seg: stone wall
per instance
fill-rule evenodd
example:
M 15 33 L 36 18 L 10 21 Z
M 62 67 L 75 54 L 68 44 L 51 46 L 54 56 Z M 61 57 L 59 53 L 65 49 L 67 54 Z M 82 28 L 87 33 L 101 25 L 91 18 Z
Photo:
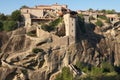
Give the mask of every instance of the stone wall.
M 69 43 L 77 41 L 76 40 L 76 33 L 77 21 L 77 17 L 70 14 L 66 14 L 65 16 L 64 14 L 64 22 L 65 24 L 66 36 L 70 37 L 69 38 Z
M 40 9 L 31 9 L 30 12 L 31 15 L 34 15 L 31 17 L 36 18 L 43 18 L 44 16 L 44 11 Z
M 32 17 L 35 18 L 33 17 L 38 18 L 43 17 L 43 9 L 33 8 L 23 8 L 22 10 L 21 8 L 21 12 L 25 17 L 25 14 L 31 14 Z
M 107 14 L 106 17 L 110 19 L 109 20 L 112 22 L 120 20 L 119 19 L 118 15 L 116 14 Z
M 25 26 L 28 26 L 28 24 L 31 25 L 32 21 L 31 22 L 32 19 L 39 20 L 51 20 L 51 18 L 55 18 L 54 19 L 58 16 L 60 16 L 60 15 L 68 12 L 67 5 L 64 5 L 54 4 L 52 5 L 44 5 L 36 6 L 32 8 L 22 8 L 21 10 L 21 14 L 24 16 L 25 20 Z M 30 16 L 28 18 L 26 14 L 29 14 Z
M 27 14 L 27 13 L 23 15 L 25 19 L 25 27 L 29 27 L 31 25 L 31 21 L 30 14 Z
M 53 45 L 58 46 L 65 46 L 63 45 L 67 46 L 68 44 L 69 39 L 68 41 L 69 38 L 67 37 L 69 36 L 59 37 L 58 36 L 48 32 L 44 31 L 41 29 L 37 28 L 37 37 L 45 39 L 50 38 L 52 38 L 52 44 L 50 45 L 55 46 Z

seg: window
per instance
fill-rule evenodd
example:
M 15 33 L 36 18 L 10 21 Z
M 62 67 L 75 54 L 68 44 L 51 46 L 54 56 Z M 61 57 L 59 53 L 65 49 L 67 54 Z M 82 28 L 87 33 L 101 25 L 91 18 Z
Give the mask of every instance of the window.
M 27 14 L 29 12 L 27 9 Z

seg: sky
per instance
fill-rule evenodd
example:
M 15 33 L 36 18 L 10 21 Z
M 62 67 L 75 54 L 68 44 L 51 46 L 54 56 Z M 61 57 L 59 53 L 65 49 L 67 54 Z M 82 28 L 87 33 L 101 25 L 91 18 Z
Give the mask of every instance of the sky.
M 9 14 L 10 14 L 15 10 L 20 9 L 21 6 L 26 5 L 30 7 L 34 7 L 36 5 L 50 5 L 55 3 L 62 4 L 67 4 L 69 9 L 74 10 L 88 10 L 90 8 L 98 10 L 103 9 L 114 9 L 119 12 L 120 12 L 120 0 L 1 0 L 0 3 L 0 13 Z

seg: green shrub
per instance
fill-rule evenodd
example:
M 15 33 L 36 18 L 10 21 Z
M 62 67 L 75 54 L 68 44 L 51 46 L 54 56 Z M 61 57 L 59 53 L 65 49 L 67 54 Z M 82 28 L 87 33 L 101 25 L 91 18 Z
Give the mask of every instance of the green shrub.
M 6 31 L 11 31 L 17 28 L 17 22 L 15 21 L 4 21 L 3 24 L 3 29 Z
M 31 51 L 34 53 L 37 53 L 45 51 L 44 50 L 39 48 L 35 48 Z
M 56 29 L 55 28 L 55 27 L 47 25 L 48 24 L 44 24 L 40 27 L 44 30 L 50 32 Z
M 73 80 L 73 74 L 71 73 L 69 68 L 68 67 L 64 67 L 62 70 L 62 73 L 57 75 L 55 80 Z
M 61 22 L 62 22 L 63 18 L 59 17 L 61 18 L 59 18 L 55 20 L 50 23 L 50 26 L 55 27 Z
M 107 17 L 104 15 L 98 15 L 98 18 L 100 18 L 104 20 L 107 20 Z
M 84 18 L 83 14 L 78 14 L 79 17 L 84 20 Z
M 100 27 L 104 26 L 103 25 L 103 22 L 101 20 L 97 20 L 97 22 L 95 24 Z
M 61 22 L 62 22 L 63 18 L 59 18 L 55 20 L 50 23 L 49 22 L 49 26 L 48 24 L 44 24 L 40 27 L 44 30 L 50 32 L 55 30 L 57 25 Z
M 110 73 L 111 75 L 102 74 L 90 76 L 88 76 L 78 79 L 81 80 L 120 80 L 120 76 L 118 74 L 114 73 Z
M 115 71 L 114 68 L 110 63 L 106 62 L 102 62 L 101 66 L 102 64 L 103 73 L 110 72 L 114 72 Z
M 83 72 L 88 73 L 90 70 L 89 66 L 84 63 L 77 61 L 75 65 L 77 69 L 83 71 Z
M 93 75 L 97 75 L 96 76 L 103 73 L 103 69 L 98 67 L 93 66 L 91 70 L 91 74 Z
M 84 64 L 82 63 L 78 61 L 77 61 L 75 66 L 80 69 L 82 69 L 86 66 L 82 65 Z
M 37 35 L 36 34 L 36 30 L 34 30 L 27 33 L 28 36 L 36 37 Z
M 76 67 L 80 69 L 80 70 L 85 72 L 86 71 L 87 75 L 87 76 L 82 77 L 78 77 L 77 80 L 119 80 L 120 78 L 119 74 L 117 72 L 119 69 L 115 69 L 117 70 L 115 71 L 114 67 L 115 68 L 114 66 L 107 62 L 103 62 L 101 63 L 101 67 L 92 66 L 90 70 L 89 67 L 78 61 L 76 63 Z M 85 71 L 84 70 L 85 68 Z
M 104 15 L 99 15 L 98 18 L 100 18 L 106 21 L 106 23 L 110 23 L 110 20 Z
M 71 73 L 69 68 L 68 67 L 64 67 L 62 70 L 62 72 L 63 80 L 73 80 L 73 76 L 72 73 Z
M 3 21 L 7 20 L 7 16 L 2 13 L 2 15 L 0 12 L 0 20 Z
M 56 80 L 62 80 L 63 78 L 62 79 L 62 74 L 58 74 L 55 79 Z

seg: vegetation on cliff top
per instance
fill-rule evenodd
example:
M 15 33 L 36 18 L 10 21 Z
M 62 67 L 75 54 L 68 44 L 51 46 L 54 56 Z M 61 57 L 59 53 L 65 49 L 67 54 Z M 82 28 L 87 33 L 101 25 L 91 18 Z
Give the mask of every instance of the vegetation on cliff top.
M 110 20 L 104 15 L 100 15 L 97 17 L 106 21 L 106 23 L 110 23 Z
M 44 30 L 50 32 L 55 30 L 57 25 L 63 21 L 63 18 L 61 17 L 57 19 L 48 24 L 44 24 L 40 27 Z
M 22 20 L 21 13 L 19 10 L 14 10 L 16 11 L 13 11 L 11 15 L 4 15 L 2 12 L 0 15 L 0 31 L 11 31 L 17 28 L 18 24 L 17 26 L 17 22 Z
M 12 21 L 4 21 L 3 24 L 3 30 L 8 31 L 9 31 L 13 30 L 17 28 L 17 22 L 15 21 L 10 20 Z

